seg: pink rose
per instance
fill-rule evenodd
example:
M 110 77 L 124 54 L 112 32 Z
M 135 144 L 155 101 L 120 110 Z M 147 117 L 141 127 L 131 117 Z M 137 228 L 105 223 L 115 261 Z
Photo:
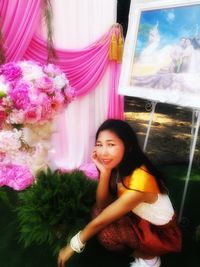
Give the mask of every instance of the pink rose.
M 63 95 L 62 94 L 57 92 L 55 95 L 55 96 L 52 97 L 51 102 L 51 107 L 54 111 L 58 112 L 57 111 L 61 110 L 61 109 L 63 106 L 64 100 L 65 100 Z
M 54 93 L 54 89 L 55 90 L 53 82 L 49 77 L 45 76 L 41 78 L 36 82 L 36 85 L 40 91 L 44 92 L 48 94 L 50 94 Z
M 0 122 L 6 121 L 4 120 L 6 119 L 8 114 L 3 110 L 0 109 Z
M 53 77 L 57 76 L 57 75 L 61 74 L 61 70 L 56 66 L 52 64 L 49 64 L 45 66 L 44 65 L 43 70 L 48 76 Z
M 31 107 L 25 111 L 25 117 L 24 119 L 26 123 L 31 123 L 31 124 L 35 123 L 39 121 L 41 116 L 41 109 L 38 108 L 38 109 L 35 107 Z
M 65 88 L 64 91 L 64 95 L 67 103 L 68 103 L 75 99 L 76 97 L 76 92 L 74 87 L 68 86 L 70 87 Z

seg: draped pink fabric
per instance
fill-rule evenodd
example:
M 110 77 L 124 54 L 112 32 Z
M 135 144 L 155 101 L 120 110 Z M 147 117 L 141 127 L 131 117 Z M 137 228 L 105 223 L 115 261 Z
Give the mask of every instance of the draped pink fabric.
M 4 47 L 6 59 L 7 62 L 20 60 L 23 56 L 29 45 L 39 21 L 41 6 L 41 0 L 33 0 L 35 1 L 29 0 L 25 1 L 21 0 L 2 0 L 0 3 L 0 13 L 4 42 Z
M 100 82 L 108 69 L 110 70 L 110 80 L 108 88 L 109 96 L 105 101 L 109 101 L 108 106 L 107 117 L 112 118 L 119 118 L 123 119 L 124 110 L 123 105 L 123 96 L 119 96 L 117 92 L 121 64 L 119 64 L 115 61 L 110 61 L 108 56 L 111 38 L 113 31 L 119 31 L 118 27 L 113 26 L 110 30 L 93 43 L 82 49 L 77 50 L 73 49 L 55 49 L 57 57 L 52 63 L 57 64 L 66 75 L 71 85 L 75 88 L 77 96 L 78 97 L 84 96 L 94 90 Z M 35 34 L 40 21 L 43 0 L 0 0 L 0 25 L 3 36 L 4 44 L 4 49 L 7 62 L 22 60 L 31 60 L 46 64 L 48 56 L 47 43 L 45 39 Z M 64 125 L 62 120 L 62 126 L 67 128 L 67 125 Z M 66 142 L 66 136 L 63 137 L 64 141 Z M 62 133 L 65 135 L 66 131 Z
M 33 1 L 29 0 L 25 2 L 23 1 L 13 0 L 11 5 L 8 1 L 0 1 L 0 14 L 2 22 L 2 30 L 5 42 L 6 61 L 16 61 L 21 59 L 34 60 L 45 64 L 47 57 L 47 47 L 46 42 L 36 35 L 33 36 L 39 19 L 41 4 L 41 0 L 37 0 Z M 82 50 L 66 50 L 56 49 L 56 53 L 58 58 L 55 62 L 66 74 L 71 84 L 75 89 L 77 93 L 77 96 L 85 95 L 95 88 L 103 76 L 109 64 L 108 56 L 109 46 L 112 31 L 101 37 L 98 41 Z M 121 99 L 116 96 L 116 81 L 110 83 L 110 90 L 112 97 L 110 97 L 108 116 L 111 117 L 122 117 L 122 111 L 123 105 Z M 112 63 L 111 72 L 111 76 L 114 76 L 114 81 L 119 75 L 119 67 L 117 63 Z
M 110 38 L 112 31 L 109 31 L 106 35 L 102 37 L 93 44 L 87 47 L 82 50 L 70 50 L 56 49 L 56 54 L 58 58 L 52 62 L 57 65 L 64 71 L 67 76 L 69 80 L 71 85 L 76 89 L 77 96 L 81 96 L 86 94 L 90 92 L 90 90 L 94 89 L 102 78 L 107 68 L 110 63 L 108 58 Z M 46 63 L 47 55 L 47 51 L 46 42 L 39 37 L 38 36 L 34 36 L 23 58 L 27 60 L 32 60 L 39 61 L 44 64 Z
M 96 87 L 103 76 L 110 63 L 112 64 L 111 69 L 111 79 L 109 91 L 110 92 L 108 116 L 109 117 L 123 118 L 123 97 L 117 95 L 117 89 L 120 66 L 115 62 L 110 62 L 108 58 L 109 46 L 111 35 L 113 29 L 89 46 L 81 50 L 70 50 L 56 49 L 56 53 L 58 58 L 54 63 L 58 65 L 66 74 L 71 84 L 76 89 L 77 96 L 81 96 L 87 94 Z M 15 61 L 23 59 L 37 61 L 44 64 L 47 62 L 47 42 L 34 34 L 39 21 L 41 8 L 42 0 L 29 0 L 25 1 L 17 0 L 2 0 L 0 3 L 0 14 L 3 36 L 5 42 L 4 46 L 7 62 L 11 61 Z
M 107 117 L 109 118 L 113 118 L 124 119 L 124 112 L 121 111 L 124 111 L 124 105 L 123 96 L 117 95 L 117 92 L 120 74 L 121 66 L 121 64 L 117 64 L 116 62 L 111 62 L 111 71 L 110 75 L 109 96 L 110 101 L 109 101 Z

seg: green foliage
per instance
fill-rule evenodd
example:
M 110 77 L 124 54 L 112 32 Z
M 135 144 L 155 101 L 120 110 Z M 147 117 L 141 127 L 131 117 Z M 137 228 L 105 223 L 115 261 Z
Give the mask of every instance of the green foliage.
M 0 201 L 1 201 L 7 205 L 10 206 L 10 201 L 8 196 L 6 192 L 3 187 L 0 187 Z
M 74 171 L 70 173 L 66 173 L 52 172 L 48 169 L 47 173 L 43 172 L 39 173 L 36 180 L 37 182 L 26 190 L 18 194 L 18 204 L 16 209 L 19 221 L 20 235 L 20 240 L 24 245 L 26 247 L 35 244 L 47 244 L 53 251 L 53 253 L 57 253 L 61 246 L 62 246 L 79 230 L 83 228 L 90 219 L 91 208 L 94 203 L 97 183 L 95 181 L 89 180 L 81 171 Z
M 8 187 L 0 187 L 0 202 L 2 202 L 7 208 L 12 209 L 12 206 L 13 208 L 16 202 L 16 197 L 17 193 Z

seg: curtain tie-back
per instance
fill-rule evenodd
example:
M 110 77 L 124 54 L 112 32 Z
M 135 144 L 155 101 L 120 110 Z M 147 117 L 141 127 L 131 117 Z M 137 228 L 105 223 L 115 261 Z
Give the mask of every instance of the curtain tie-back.
M 118 62 L 116 63 L 121 63 L 122 59 L 123 52 L 124 46 L 124 41 L 121 26 L 118 24 L 114 26 L 114 31 L 113 29 L 112 35 L 110 40 L 109 53 L 109 60 L 114 61 Z
M 117 53 L 118 57 L 117 58 L 117 62 L 120 63 L 122 62 L 122 59 L 124 47 L 124 39 L 122 35 L 122 33 L 120 30 L 119 34 L 118 43 L 117 50 L 118 48 Z

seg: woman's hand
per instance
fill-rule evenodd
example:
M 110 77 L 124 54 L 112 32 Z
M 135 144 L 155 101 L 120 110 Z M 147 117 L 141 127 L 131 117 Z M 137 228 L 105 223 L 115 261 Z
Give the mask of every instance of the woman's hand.
M 57 260 L 58 266 L 59 267 L 63 267 L 65 266 L 65 262 L 69 260 L 71 256 L 75 253 L 69 245 L 68 245 L 64 247 L 60 250 L 58 257 L 58 262 Z
M 104 170 L 104 166 L 103 165 L 99 159 L 97 155 L 97 153 L 95 149 L 92 151 L 91 159 L 92 157 L 92 160 L 100 172 L 103 170 Z
M 111 172 L 111 170 L 107 168 L 106 167 L 100 160 L 97 155 L 96 149 L 94 147 L 94 150 L 92 152 L 91 158 L 94 163 L 100 172 L 101 173 L 106 173 L 110 174 Z

